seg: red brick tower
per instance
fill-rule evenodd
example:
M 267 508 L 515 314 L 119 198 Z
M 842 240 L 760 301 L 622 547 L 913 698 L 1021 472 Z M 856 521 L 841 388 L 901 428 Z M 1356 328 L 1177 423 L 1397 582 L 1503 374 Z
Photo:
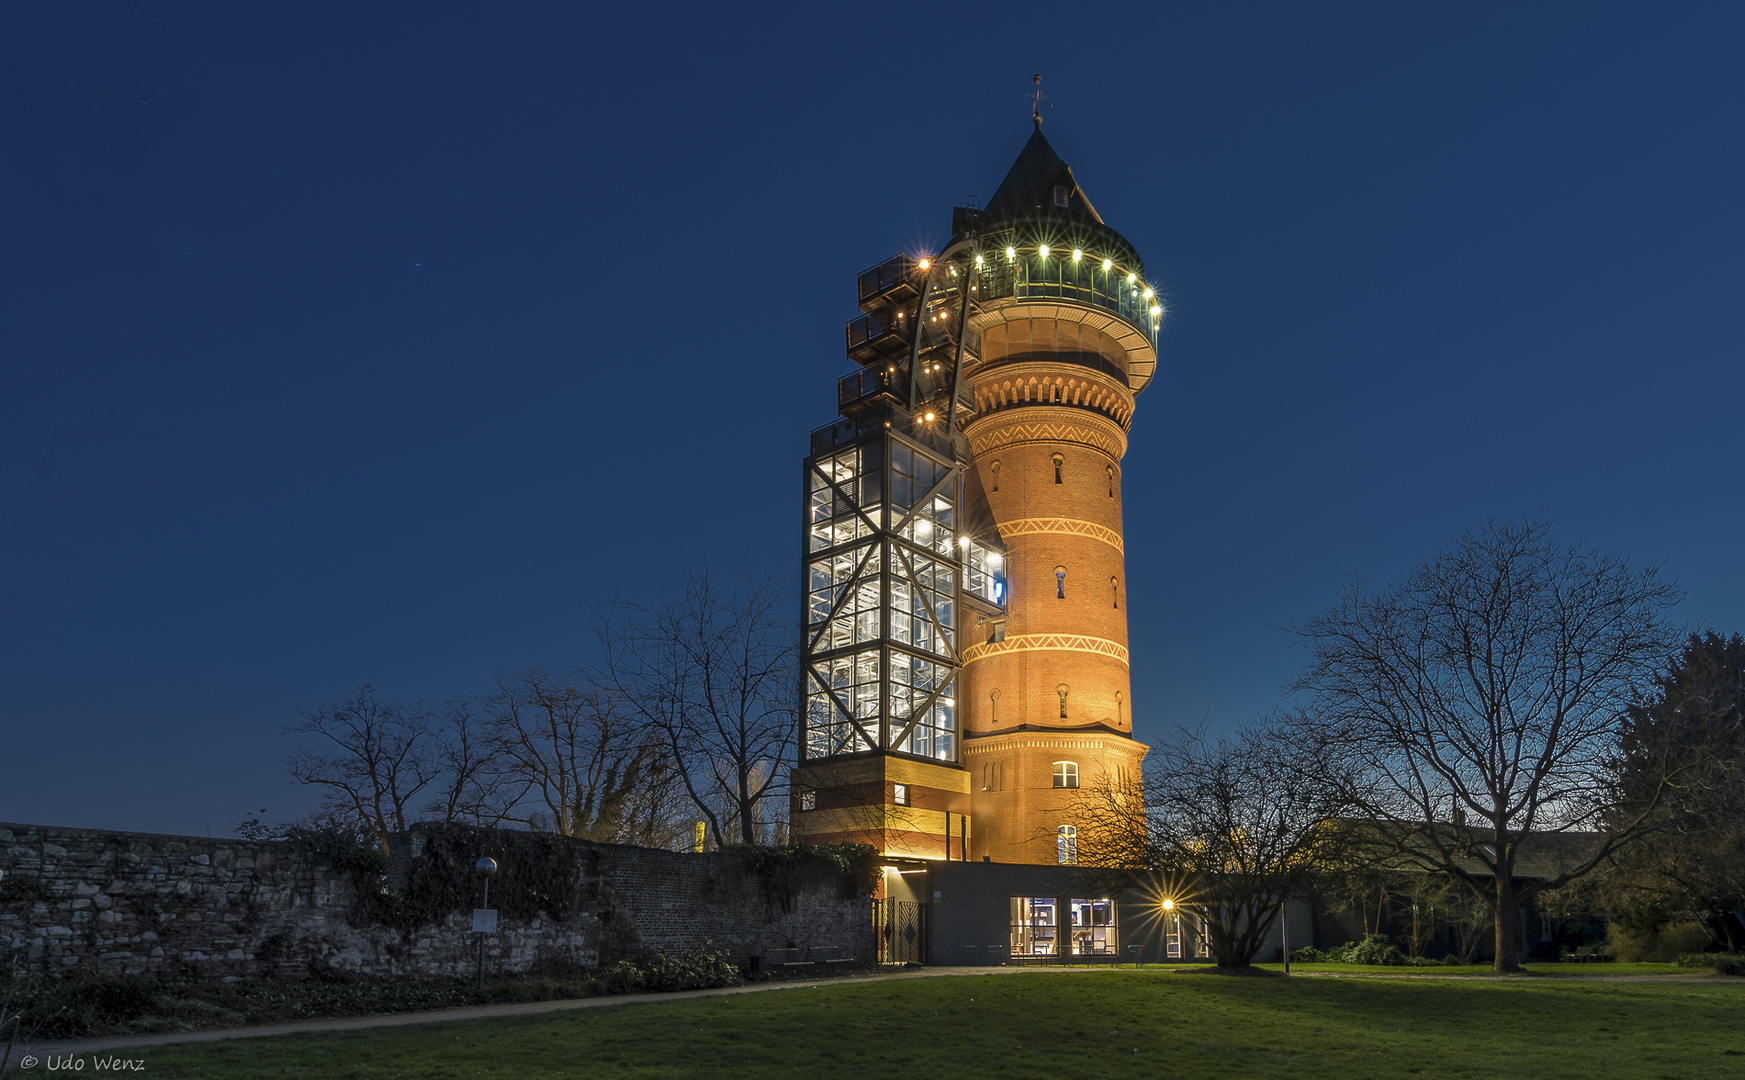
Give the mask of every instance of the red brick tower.
M 1136 396 L 1155 371 L 1161 309 L 1135 249 L 1100 218 L 1038 127 L 986 208 L 956 208 L 952 241 L 932 258 L 897 257 L 860 275 L 863 316 L 849 325 L 849 353 L 864 369 L 840 382 L 841 420 L 814 433 L 807 471 L 806 739 L 795 778 L 795 834 L 804 840 L 854 839 L 875 844 L 889 856 L 1050 863 L 1075 859 L 1077 842 L 1065 810 L 1083 784 L 1134 775 L 1147 748 L 1132 739 L 1120 471 Z
M 1132 738 L 1120 468 L 1136 399 L 1156 367 L 1155 335 L 1162 311 L 1133 248 L 1103 222 L 1038 127 L 1003 183 L 973 224 L 995 262 L 1020 269 L 1024 285 L 1009 296 L 985 300 L 970 324 L 980 335 L 979 363 L 968 370 L 975 410 L 964 426 L 974 458 L 971 516 L 980 496 L 1006 549 L 1006 618 L 990 624 L 964 651 L 965 765 L 970 770 L 978 851 L 998 861 L 1049 862 L 1073 860 L 1077 843 L 1063 811 L 1080 786 L 1135 775 L 1146 748 Z

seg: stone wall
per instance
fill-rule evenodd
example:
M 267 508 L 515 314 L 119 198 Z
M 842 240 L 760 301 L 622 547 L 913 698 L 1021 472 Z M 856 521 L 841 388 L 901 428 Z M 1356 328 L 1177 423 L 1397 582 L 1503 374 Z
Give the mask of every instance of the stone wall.
M 470 911 L 449 911 L 419 925 L 387 925 L 368 916 L 357 891 L 405 881 L 427 857 L 428 829 L 394 838 L 393 877 L 356 880 L 305 845 L 0 823 L 0 946 L 39 969 L 127 974 L 187 974 L 226 979 L 273 974 L 300 978 L 319 966 L 361 975 L 415 977 L 470 975 L 476 962 L 476 940 L 470 932 Z M 743 964 L 771 949 L 828 947 L 838 956 L 872 958 L 871 900 L 847 895 L 838 877 L 812 874 L 781 890 L 735 855 L 679 853 L 627 846 L 565 841 L 577 867 L 574 910 L 561 920 L 544 913 L 501 920 L 498 932 L 486 936 L 486 957 L 492 972 L 525 972 L 546 965 L 594 966 L 621 956 L 695 948 L 709 942 Z

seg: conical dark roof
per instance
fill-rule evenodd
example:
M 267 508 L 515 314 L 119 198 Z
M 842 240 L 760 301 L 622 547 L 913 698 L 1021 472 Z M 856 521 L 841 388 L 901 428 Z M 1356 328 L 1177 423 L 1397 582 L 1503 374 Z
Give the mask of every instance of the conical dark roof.
M 1078 186 L 1070 168 L 1059 156 L 1043 134 L 1039 124 L 984 210 L 984 216 L 990 220 L 1039 215 L 1084 220 L 1100 225 L 1105 224 Z

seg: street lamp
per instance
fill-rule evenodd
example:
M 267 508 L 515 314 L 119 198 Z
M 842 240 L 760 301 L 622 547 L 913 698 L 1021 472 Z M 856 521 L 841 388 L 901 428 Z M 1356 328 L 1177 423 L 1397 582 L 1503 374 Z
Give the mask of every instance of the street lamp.
M 496 927 L 495 911 L 489 909 L 489 881 L 498 872 L 498 864 L 494 858 L 482 857 L 474 865 L 474 874 L 483 881 L 483 901 L 480 909 L 474 912 L 473 929 L 477 937 L 477 968 L 478 986 L 481 996 L 484 991 L 484 957 L 485 935 Z

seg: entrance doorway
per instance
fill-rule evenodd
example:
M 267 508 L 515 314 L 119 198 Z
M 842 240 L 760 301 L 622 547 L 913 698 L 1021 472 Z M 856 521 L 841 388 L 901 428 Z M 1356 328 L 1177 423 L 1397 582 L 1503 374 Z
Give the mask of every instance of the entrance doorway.
M 881 963 L 926 963 L 928 950 L 926 921 L 927 907 L 917 902 L 894 900 L 874 900 L 874 929 Z

